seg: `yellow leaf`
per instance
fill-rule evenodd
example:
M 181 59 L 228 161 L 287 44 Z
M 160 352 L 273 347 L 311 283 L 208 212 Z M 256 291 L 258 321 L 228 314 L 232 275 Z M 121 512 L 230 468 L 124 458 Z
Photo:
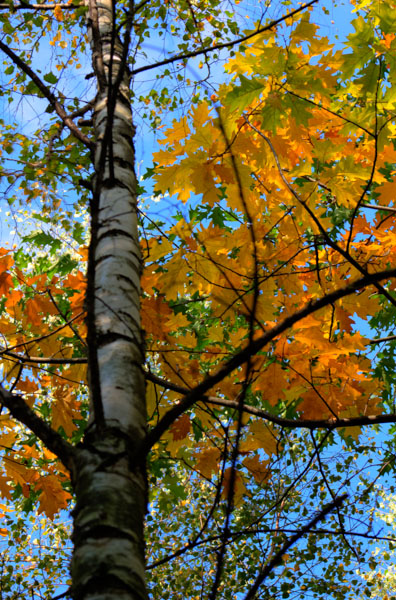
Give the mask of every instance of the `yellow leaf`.
M 219 325 L 215 325 L 207 329 L 207 336 L 211 343 L 222 342 L 223 342 L 224 338 L 224 328 Z
M 165 324 L 165 319 L 170 319 L 173 314 L 169 306 L 161 296 L 142 297 L 141 304 L 141 309 L 142 325 L 147 335 L 152 335 L 157 340 L 166 340 L 166 333 L 172 330 L 172 327 Z
M 288 387 L 288 384 L 285 372 L 278 363 L 274 362 L 259 373 L 253 385 L 253 389 L 256 391 L 261 391 L 263 396 L 272 406 L 276 405 L 278 401 L 284 399 L 285 395 L 285 391 Z
M 58 386 L 53 389 L 54 400 L 52 403 L 52 426 L 55 431 L 57 431 L 59 427 L 62 427 L 67 437 L 70 437 L 76 428 L 76 426 L 72 420 L 78 418 L 79 414 L 78 408 L 79 410 L 80 403 L 76 401 L 75 396 L 72 389 Z
M 190 129 L 188 124 L 187 117 L 184 117 L 178 121 L 174 120 L 172 126 L 164 132 L 165 138 L 158 143 L 171 145 L 174 144 L 178 144 L 180 139 L 182 140 L 188 136 L 190 132 Z
M 9 501 L 12 497 L 11 490 L 11 488 L 9 484 L 9 478 L 5 476 L 0 475 L 0 492 L 1 496 L 8 499 Z
M 219 449 L 215 447 L 213 447 L 202 450 L 198 456 L 198 459 L 195 466 L 198 471 L 205 477 L 209 479 L 214 472 L 218 472 L 221 453 Z
M 240 450 L 243 452 L 260 449 L 265 451 L 268 456 L 270 456 L 277 453 L 278 440 L 272 428 L 260 420 L 255 420 L 250 425 L 247 439 L 240 444 Z
M 0 296 L 7 295 L 9 291 L 9 289 L 13 286 L 13 282 L 12 277 L 7 271 L 3 271 L 1 272 L 0 273 Z
M 150 248 L 146 260 L 150 262 L 155 262 L 169 253 L 173 251 L 174 247 L 172 243 L 168 239 L 161 237 L 162 238 L 150 240 L 149 246 Z
M 61 8 L 60 4 L 56 4 L 56 5 L 53 12 L 54 15 L 57 20 L 57 21 L 62 22 L 64 17 L 62 8 Z
M 166 321 L 167 331 L 173 331 L 179 328 L 183 327 L 187 327 L 191 323 L 184 314 L 180 313 L 175 314 L 173 313 Z M 186 333 L 184 336 L 184 339 L 180 339 L 180 343 L 184 345 L 192 345 L 194 348 L 196 344 L 196 338 L 191 334 Z M 184 341 L 188 339 L 189 335 L 189 342 Z

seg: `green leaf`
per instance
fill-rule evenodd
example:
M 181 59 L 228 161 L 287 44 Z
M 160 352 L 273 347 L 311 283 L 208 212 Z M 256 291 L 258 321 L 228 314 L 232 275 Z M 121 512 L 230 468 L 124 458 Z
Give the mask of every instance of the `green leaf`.
M 246 106 L 253 102 L 260 94 L 264 87 L 264 83 L 256 79 L 249 79 L 240 74 L 239 77 L 241 85 L 237 87 L 227 94 L 225 101 L 231 111 L 237 111 L 242 112 Z
M 49 246 L 53 252 L 54 251 L 62 247 L 62 242 L 58 239 L 45 232 L 41 231 L 29 235 L 24 237 L 22 241 L 25 242 L 29 242 L 41 247 Z
M 44 76 L 44 80 L 48 83 L 52 84 L 56 84 L 58 82 L 58 78 L 51 72 L 50 72 L 45 75 Z

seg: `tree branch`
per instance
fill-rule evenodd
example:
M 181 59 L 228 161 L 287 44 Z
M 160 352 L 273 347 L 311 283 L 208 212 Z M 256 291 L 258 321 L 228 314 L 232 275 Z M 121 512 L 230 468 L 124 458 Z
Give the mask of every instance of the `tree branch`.
M 53 296 L 49 288 L 47 291 L 49 297 L 59 314 L 68 325 L 73 332 L 83 345 L 85 346 L 87 345 L 85 340 L 83 339 L 67 317 L 65 313 L 59 308 L 58 304 Z
M 283 427 L 294 429 L 297 428 L 304 428 L 309 430 L 322 429 L 332 430 L 360 426 L 377 424 L 396 423 L 396 414 L 364 415 L 357 417 L 346 418 L 314 419 L 299 419 L 299 420 L 280 417 L 261 409 L 248 405 L 243 405 L 242 411 L 246 413 L 261 417 L 268 421 Z M 210 396 L 200 401 L 207 403 L 233 408 L 239 410 L 238 402 L 217 398 Z
M 292 429 L 301 428 L 312 430 L 323 428 L 329 430 L 377 424 L 396 423 L 396 414 L 364 415 L 356 417 L 346 418 L 314 419 L 294 419 L 284 418 L 259 408 L 250 405 L 244 404 L 241 409 L 244 413 L 260 417 L 270 422 L 280 426 Z M 145 372 L 146 379 L 160 386 L 184 395 L 185 397 L 190 391 L 188 388 L 169 382 L 154 374 L 149 372 Z M 205 396 L 197 401 L 205 404 L 212 404 L 229 408 L 240 410 L 240 407 L 238 402 L 213 396 Z M 381 341 L 388 339 L 389 338 L 385 338 Z M 396 339 L 395 335 L 393 339 Z
M 344 287 L 334 291 L 321 298 L 307 303 L 302 309 L 298 310 L 273 327 L 261 336 L 254 340 L 225 363 L 215 372 L 207 377 L 199 384 L 190 390 L 178 404 L 169 410 L 149 433 L 141 450 L 147 452 L 159 440 L 162 435 L 177 418 L 198 401 L 202 399 L 211 388 L 249 360 L 249 357 L 260 351 L 269 343 L 304 318 L 344 297 L 348 296 L 367 286 L 372 285 L 381 280 L 388 279 L 396 276 L 396 268 L 376 273 L 368 274 Z
M 362 125 L 350 119 L 349 119 L 342 115 L 316 102 L 309 98 L 304 97 L 292 91 L 285 87 L 278 84 L 279 89 L 281 89 L 287 93 L 322 110 L 337 117 L 345 122 L 353 125 L 366 132 L 369 136 L 374 138 L 376 134 L 367 129 Z
M 14 359 L 19 362 L 29 364 L 52 364 L 56 365 L 69 364 L 86 364 L 88 360 L 84 357 L 64 358 L 31 356 L 23 355 L 4 349 L 0 349 L 0 356 L 6 356 Z
M 283 16 L 278 19 L 273 21 L 267 25 L 260 27 L 255 31 L 235 40 L 223 43 L 182 54 L 176 55 L 167 59 L 138 68 L 131 71 L 132 76 L 145 71 L 155 68 L 171 64 L 178 61 L 183 60 L 212 52 L 226 48 L 229 48 L 247 41 L 253 37 L 271 29 L 280 23 L 294 16 L 319 1 L 317 0 L 311 0 L 311 1 Z
M 166 389 L 174 391 L 183 395 L 189 394 L 190 389 L 186 387 L 170 382 L 156 375 L 149 371 L 144 371 L 146 380 L 151 381 L 151 382 L 160 386 Z
M 0 3 L 0 10 L 6 10 L 10 11 L 19 10 L 24 10 L 28 9 L 33 10 L 53 10 L 57 7 L 66 10 L 72 10 L 81 7 L 85 6 L 84 3 L 69 4 L 64 3 L 54 4 L 49 3 L 49 4 L 44 3 L 42 4 L 32 4 L 25 2 L 27 3 L 21 3 L 17 5 L 12 5 L 8 4 Z
M 182 547 L 175 551 L 152 563 L 147 564 L 145 569 L 150 570 L 167 563 L 191 550 L 203 545 L 211 543 L 221 539 L 222 533 L 216 535 L 210 536 L 200 540 L 188 542 Z M 324 529 L 323 527 L 317 529 L 311 529 L 309 533 L 316 535 L 342 536 L 347 535 L 353 537 L 358 537 L 370 540 L 381 541 L 388 541 L 396 544 L 396 537 L 374 535 L 347 530 L 345 531 Z M 229 540 L 237 538 L 273 533 L 296 534 L 296 529 L 266 527 L 252 528 L 247 527 L 245 531 L 236 531 L 229 534 Z
M 282 563 L 283 556 L 292 546 L 315 526 L 319 522 L 323 520 L 330 512 L 339 507 L 347 497 L 347 493 L 340 496 L 341 497 L 336 498 L 322 509 L 315 517 L 286 541 L 282 546 L 273 556 L 260 572 L 251 588 L 244 598 L 244 600 L 253 600 L 259 587 L 276 566 Z
M 88 148 L 93 151 L 94 143 L 85 135 L 81 131 L 66 112 L 63 107 L 48 87 L 28 65 L 4 43 L 0 40 L 0 48 L 35 84 L 43 95 L 49 102 L 63 122 L 68 127 L 72 134 Z
M 326 243 L 342 256 L 364 276 L 368 271 L 351 255 L 348 248 L 352 237 L 348 236 L 347 246 L 346 251 L 337 243 L 332 240 L 327 231 L 323 226 L 313 210 L 301 198 L 287 179 L 282 168 L 276 151 L 270 139 L 254 125 L 253 125 L 245 115 L 244 117 L 245 122 L 259 135 L 264 139 L 271 150 L 274 157 L 277 168 L 281 178 L 285 185 L 292 195 L 304 208 L 318 228 L 323 236 Z M 388 291 L 376 281 L 374 284 L 380 294 L 389 300 L 390 303 L 396 306 L 396 301 Z M 371 182 L 375 171 L 372 168 L 369 180 Z M 376 162 L 377 150 L 376 151 L 373 166 Z M 375 136 L 376 149 L 377 148 L 377 136 Z M 359 203 L 363 196 L 361 194 Z M 368 189 L 366 184 L 365 190 Z
M 377 344 L 385 342 L 390 341 L 396 340 L 396 335 L 392 335 L 381 338 L 378 338 L 369 340 L 369 343 L 372 344 Z
M 391 212 L 396 213 L 396 208 L 387 206 L 371 204 L 361 204 L 361 207 L 378 210 Z
M 62 325 L 51 331 L 38 337 L 34 338 L 30 340 L 25 340 L 14 345 L 10 347 L 2 349 L 0 348 L 0 354 L 6 351 L 8 352 L 17 348 L 30 346 L 39 342 L 54 335 L 63 329 L 69 326 L 73 322 L 80 318 L 85 312 L 80 312 L 68 321 Z
M 14 418 L 23 424 L 41 440 L 49 450 L 55 454 L 62 462 L 69 471 L 73 471 L 74 461 L 74 457 L 76 453 L 75 447 L 61 437 L 61 435 L 54 430 L 28 406 L 24 399 L 19 395 L 15 395 L 0 386 L 0 401 L 9 411 Z

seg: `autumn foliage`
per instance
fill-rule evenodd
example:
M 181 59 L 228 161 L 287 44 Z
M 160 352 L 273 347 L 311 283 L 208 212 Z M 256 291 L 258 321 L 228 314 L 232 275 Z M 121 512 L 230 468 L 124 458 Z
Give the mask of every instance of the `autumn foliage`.
M 276 335 L 278 325 L 299 310 L 363 277 L 392 269 L 395 233 L 392 213 L 395 130 L 391 89 L 384 84 L 392 70 L 391 36 L 375 39 L 371 20 L 359 17 L 345 51 L 335 51 L 327 39 L 320 36 L 307 11 L 276 29 L 259 36 L 226 65 L 234 83 L 221 86 L 215 106 L 202 101 L 164 134 L 161 150 L 154 155 L 156 190 L 176 194 L 185 205 L 174 227 L 142 242 L 146 265 L 143 280 L 142 316 L 154 367 L 170 382 L 187 389 L 243 348 L 273 330 L 269 344 L 210 390 L 211 396 L 233 402 L 234 408 L 248 403 L 280 416 L 304 420 L 337 419 L 380 414 L 383 410 L 383 391 L 386 383 L 374 375 L 368 327 L 360 324 L 394 305 L 392 279 L 386 275 L 323 307 L 296 321 L 286 332 Z M 244 439 L 239 446 L 246 469 L 260 449 L 270 457 L 277 453 L 277 434 L 270 424 L 250 418 L 242 431 Z M 151 382 L 148 397 L 149 414 L 154 424 L 177 398 L 176 391 L 161 392 Z M 186 414 L 168 432 L 168 451 L 179 451 L 181 438 L 195 446 Z M 195 407 L 191 419 L 198 419 L 205 430 L 205 447 L 216 420 L 207 415 L 207 408 Z M 371 36 L 373 45 L 370 57 L 366 48 L 359 59 L 357 43 L 361 35 Z M 384 27 L 386 9 L 370 15 Z M 212 471 L 219 469 L 220 454 L 211 454 Z M 288 34 L 288 45 L 282 48 L 281 37 Z M 198 470 L 203 461 L 198 451 Z
M 396 243 L 394 185 L 396 158 L 395 76 L 396 68 L 395 14 L 392 2 L 356 2 L 353 30 L 341 49 L 324 37 L 309 7 L 247 39 L 225 65 L 224 84 L 203 94 L 171 127 L 161 129 L 160 148 L 141 183 L 140 242 L 143 259 L 141 313 L 147 359 L 145 365 L 148 426 L 148 472 L 151 488 L 146 529 L 150 584 L 156 597 L 197 598 L 202 585 L 208 598 L 236 598 L 241 584 L 248 600 L 271 571 L 281 565 L 281 574 L 264 593 L 288 597 L 294 589 L 352 599 L 357 583 L 350 584 L 356 555 L 345 535 L 360 530 L 376 475 L 359 476 L 350 463 L 364 454 L 371 465 L 378 457 L 375 436 L 367 441 L 364 425 L 395 422 L 393 332 L 396 298 Z M 60 205 L 51 193 L 55 163 L 44 157 L 35 173 L 39 188 L 32 187 L 26 171 L 20 189 L 30 207 L 41 193 L 46 221 L 55 225 L 56 233 L 28 232 L 18 247 L 0 249 L 1 364 L 4 387 L 21 396 L 62 437 L 75 445 L 81 443 L 88 421 L 85 274 L 89 237 L 71 211 L 59 217 Z M 32 435 L 27 433 L 6 410 L 0 416 L 1 471 L 0 495 L 26 509 L 35 506 L 50 519 L 71 506 L 73 492 L 66 467 Z M 89 153 L 71 139 L 63 140 L 55 122 L 47 138 L 65 155 L 65 168 L 85 204 L 87 192 L 79 176 L 90 174 Z M 164 204 L 168 193 L 180 202 L 171 224 L 162 222 L 144 202 L 144 185 Z M 315 510 L 323 520 L 332 512 L 338 543 L 327 531 L 316 538 L 312 532 Z M 314 578 L 308 564 L 323 553 L 334 557 L 331 587 L 323 563 Z M 301 524 L 305 547 L 288 548 L 287 542 Z M 377 473 L 394 468 L 387 443 Z M 56 26 L 74 22 L 57 5 L 53 17 Z M 346 490 L 351 499 L 346 507 L 336 499 Z M 50 43 L 62 43 L 60 28 Z M 2 144 L 5 153 L 11 140 L 7 133 Z M 294 567 L 287 572 L 285 555 Z M 71 61 L 76 64 L 77 39 Z M 0 532 L 7 536 L 7 523 Z

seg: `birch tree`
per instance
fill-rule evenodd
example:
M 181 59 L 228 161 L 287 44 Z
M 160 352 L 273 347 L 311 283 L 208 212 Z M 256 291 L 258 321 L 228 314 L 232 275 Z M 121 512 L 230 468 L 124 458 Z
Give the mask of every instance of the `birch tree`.
M 354 593 L 351 577 L 365 550 L 355 539 L 371 537 L 356 502 L 366 502 L 373 485 L 362 469 L 351 476 L 351 453 L 367 457 L 368 466 L 378 459 L 379 449 L 356 428 L 394 423 L 392 360 L 387 351 L 376 360 L 369 349 L 395 340 L 388 330 L 394 322 L 393 208 L 389 194 L 393 181 L 394 148 L 392 21 L 390 3 L 380 8 L 361 3 L 352 39 L 343 51 L 334 51 L 309 16 L 317 0 L 294 6 L 256 4 L 254 27 L 246 31 L 236 5 L 219 2 L 117 3 L 113 0 L 91 0 L 87 3 L 11 3 L 1 4 L 5 99 L 15 102 L 19 94 L 47 105 L 44 117 L 28 134 L 5 116 L 2 136 L 4 195 L 11 206 L 28 212 L 34 224 L 21 233 L 18 249 L 1 249 L 2 336 L 4 465 L 0 488 L 6 499 L 23 498 L 50 517 L 73 504 L 71 586 L 59 595 L 79 600 L 147 599 L 144 524 L 147 510 L 150 586 L 156 597 L 252 598 L 326 593 L 345 598 Z M 165 109 L 179 118 L 164 134 L 161 148 L 141 183 L 135 176 L 134 131 L 140 115 L 161 132 Z M 187 204 L 169 227 L 138 204 L 138 196 L 151 177 L 157 197 L 174 195 Z M 158 61 L 141 63 L 146 38 L 168 43 L 172 51 Z M 215 87 L 210 74 L 227 51 L 230 82 Z M 136 77 L 154 69 L 158 85 L 138 96 Z M 354 314 L 369 321 L 377 336 L 366 340 L 353 324 Z M 83 62 L 87 55 L 93 66 L 80 78 L 89 88 L 71 89 Z M 203 69 L 203 79 L 191 81 L 189 61 Z M 393 466 L 388 448 L 375 477 Z M 325 550 L 334 559 L 327 571 L 320 559 Z M 83 227 L 86 209 L 90 218 L 89 237 Z M 50 47 L 56 49 L 52 64 L 44 58 Z M 146 465 L 153 488 L 149 497 Z M 319 562 L 312 576 L 310 560 Z M 376 216 L 366 219 L 363 207 Z M 190 112 L 182 109 L 190 96 Z

